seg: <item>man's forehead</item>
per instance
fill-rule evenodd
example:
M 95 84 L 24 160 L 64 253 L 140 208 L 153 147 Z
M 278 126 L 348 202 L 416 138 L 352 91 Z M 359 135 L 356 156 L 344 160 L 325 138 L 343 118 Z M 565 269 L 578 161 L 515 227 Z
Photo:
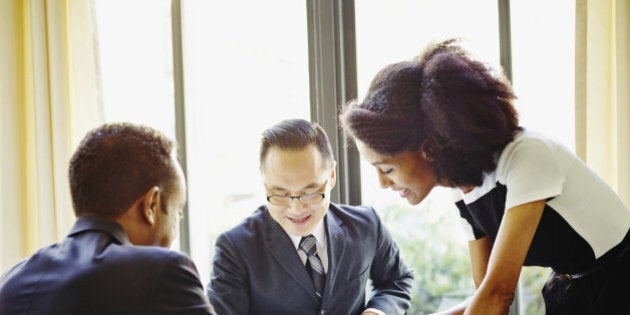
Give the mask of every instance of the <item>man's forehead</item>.
M 322 183 L 312 182 L 302 186 L 290 185 L 283 184 L 273 185 L 265 184 L 266 188 L 273 191 L 299 191 L 317 188 L 322 185 Z

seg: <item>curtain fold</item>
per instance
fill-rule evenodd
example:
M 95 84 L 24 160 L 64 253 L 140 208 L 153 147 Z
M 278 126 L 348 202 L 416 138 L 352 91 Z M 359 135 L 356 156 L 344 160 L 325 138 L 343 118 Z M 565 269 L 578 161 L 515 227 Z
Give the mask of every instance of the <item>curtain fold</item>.
M 629 95 L 630 83 L 629 79 L 630 69 L 630 39 L 629 30 L 630 6 L 627 0 L 576 0 L 576 74 L 575 78 L 576 88 L 576 152 L 583 159 L 619 193 L 626 205 L 630 206 L 630 99 Z
M 97 57 L 95 43 L 95 26 L 92 0 L 2 0 L 0 4 L 0 48 L 0 99 L 2 103 L 1 162 L 0 190 L 2 194 L 0 213 L 0 274 L 20 259 L 29 255 L 39 248 L 57 241 L 66 235 L 74 220 L 67 176 L 69 158 L 80 140 L 87 131 L 103 121 L 97 67 Z

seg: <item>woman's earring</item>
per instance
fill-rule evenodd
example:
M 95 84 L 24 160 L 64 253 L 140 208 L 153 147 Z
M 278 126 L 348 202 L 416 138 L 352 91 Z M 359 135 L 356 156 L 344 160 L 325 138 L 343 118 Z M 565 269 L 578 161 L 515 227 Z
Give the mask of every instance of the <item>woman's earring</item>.
M 431 163 L 432 162 L 434 161 L 433 154 L 433 149 L 434 147 L 432 141 L 428 139 L 424 139 L 419 149 L 420 152 L 423 159 Z
M 421 152 L 422 158 L 428 161 L 428 162 L 432 162 L 434 161 L 433 157 L 429 156 L 425 150 L 420 150 Z

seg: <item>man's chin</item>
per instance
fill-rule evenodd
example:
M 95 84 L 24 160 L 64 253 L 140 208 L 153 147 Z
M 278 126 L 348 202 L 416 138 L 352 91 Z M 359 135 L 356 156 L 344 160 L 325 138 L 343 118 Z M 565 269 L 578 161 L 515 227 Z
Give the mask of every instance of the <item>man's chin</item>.
M 289 234 L 297 236 L 303 236 L 307 235 L 311 232 L 313 228 L 312 219 L 310 216 L 307 220 L 300 222 L 296 222 L 292 220 L 287 220 L 285 227 L 285 229 Z

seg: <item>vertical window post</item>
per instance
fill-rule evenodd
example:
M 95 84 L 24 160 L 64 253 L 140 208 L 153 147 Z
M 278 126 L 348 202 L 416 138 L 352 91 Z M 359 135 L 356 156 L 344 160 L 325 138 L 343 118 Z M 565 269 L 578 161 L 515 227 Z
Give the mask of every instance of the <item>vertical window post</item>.
M 357 97 L 356 53 L 354 13 L 354 0 L 307 0 L 308 41 L 309 45 L 309 66 L 311 113 L 312 120 L 322 126 L 327 132 L 337 160 L 337 184 L 331 193 L 331 200 L 335 202 L 353 204 L 359 204 L 361 200 L 360 185 L 359 157 L 356 149 L 350 149 L 347 145 L 347 140 L 339 126 L 338 119 L 339 110 L 347 100 Z
M 175 123 L 176 139 L 178 146 L 179 161 L 182 167 L 184 175 L 187 177 L 187 165 L 186 128 L 184 90 L 184 79 L 182 41 L 181 1 L 182 0 L 172 0 L 171 6 L 173 61 L 174 102 L 175 110 Z M 184 215 L 180 222 L 180 231 L 179 235 L 180 241 L 180 250 L 185 253 L 190 254 L 190 243 L 189 222 L 188 207 L 186 203 L 183 210 Z
M 511 41 L 510 0 L 498 0 L 499 39 L 500 51 L 500 61 L 506 76 L 512 84 L 512 74 Z M 511 306 L 509 315 L 516 315 L 520 314 L 519 291 L 519 284 L 515 291 L 515 297 L 512 303 L 512 308 Z

